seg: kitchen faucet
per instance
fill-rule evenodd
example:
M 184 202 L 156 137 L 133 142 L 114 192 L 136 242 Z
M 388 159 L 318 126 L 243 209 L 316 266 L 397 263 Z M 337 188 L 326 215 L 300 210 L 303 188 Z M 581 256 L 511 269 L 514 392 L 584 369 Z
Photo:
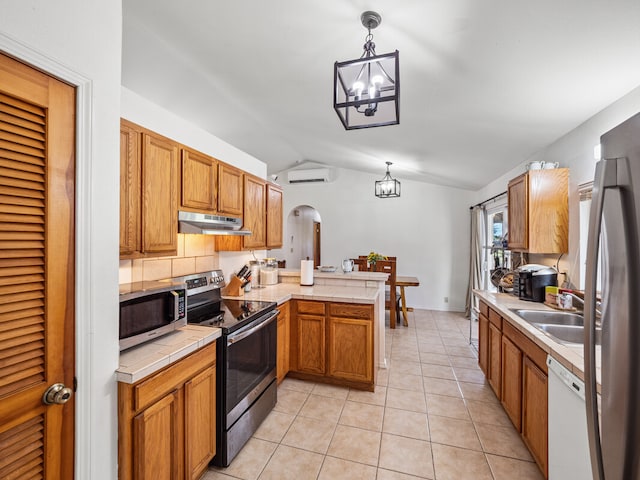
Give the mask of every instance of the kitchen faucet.
M 595 311 L 596 317 L 596 325 L 600 326 L 602 315 L 601 310 L 598 308 L 602 305 L 600 301 L 596 300 L 596 307 Z M 577 300 L 582 307 L 581 311 L 584 316 L 584 299 L 577 295 L 571 292 L 563 292 L 563 294 L 569 295 L 573 299 Z

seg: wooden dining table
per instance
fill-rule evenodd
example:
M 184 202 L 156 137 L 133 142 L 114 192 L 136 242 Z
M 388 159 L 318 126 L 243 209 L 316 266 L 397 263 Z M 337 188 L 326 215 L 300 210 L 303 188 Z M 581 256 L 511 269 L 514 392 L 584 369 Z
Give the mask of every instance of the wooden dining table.
M 404 322 L 404 326 L 408 326 L 407 313 L 409 311 L 413 311 L 413 308 L 407 308 L 406 304 L 405 287 L 416 287 L 420 285 L 418 278 L 413 276 L 402 276 L 398 275 L 396 278 L 396 286 L 400 288 L 400 296 L 402 313 Z

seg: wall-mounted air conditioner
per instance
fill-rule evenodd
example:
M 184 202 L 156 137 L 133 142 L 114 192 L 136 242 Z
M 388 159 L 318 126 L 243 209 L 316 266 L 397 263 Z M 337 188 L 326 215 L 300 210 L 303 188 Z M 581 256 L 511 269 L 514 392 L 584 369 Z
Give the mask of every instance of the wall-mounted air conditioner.
M 317 168 L 315 169 L 305 169 L 291 170 L 287 172 L 287 179 L 289 184 L 302 183 L 330 182 L 330 169 L 326 168 Z

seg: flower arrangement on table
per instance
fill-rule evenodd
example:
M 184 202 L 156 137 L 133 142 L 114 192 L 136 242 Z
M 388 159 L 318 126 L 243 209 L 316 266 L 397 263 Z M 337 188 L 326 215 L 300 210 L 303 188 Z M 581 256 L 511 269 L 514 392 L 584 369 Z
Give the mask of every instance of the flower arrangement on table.
M 367 262 L 371 265 L 375 265 L 378 260 L 388 260 L 387 256 L 382 255 L 378 253 L 372 251 L 368 254 L 367 258 Z

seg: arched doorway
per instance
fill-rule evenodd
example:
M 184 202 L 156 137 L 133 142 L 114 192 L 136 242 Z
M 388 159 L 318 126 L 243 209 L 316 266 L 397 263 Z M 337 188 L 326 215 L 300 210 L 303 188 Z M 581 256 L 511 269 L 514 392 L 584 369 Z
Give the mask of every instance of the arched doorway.
M 285 256 L 288 268 L 298 268 L 300 264 L 300 260 L 307 259 L 313 259 L 316 266 L 321 264 L 321 218 L 319 212 L 313 207 L 306 205 L 300 205 L 293 208 L 288 215 L 286 225 L 285 248 Z

